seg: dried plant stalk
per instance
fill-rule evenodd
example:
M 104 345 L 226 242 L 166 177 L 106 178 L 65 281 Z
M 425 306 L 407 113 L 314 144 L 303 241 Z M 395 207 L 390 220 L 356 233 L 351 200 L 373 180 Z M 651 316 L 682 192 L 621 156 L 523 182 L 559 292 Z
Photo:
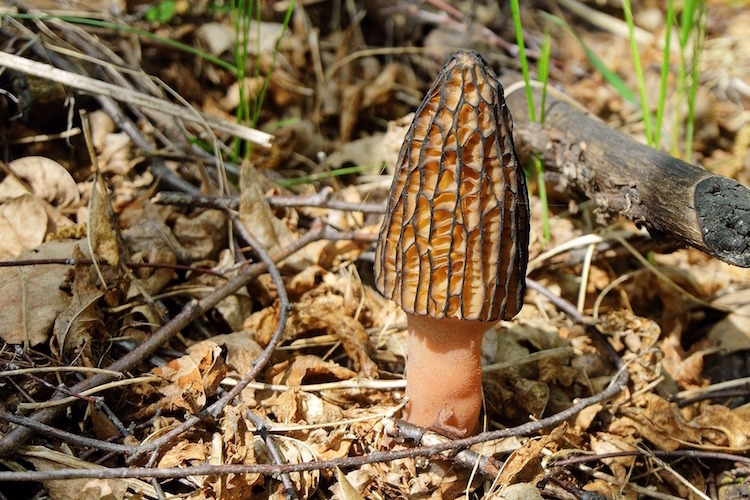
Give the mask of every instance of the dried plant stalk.
M 382 227 L 375 262 L 376 286 L 385 297 L 394 300 L 409 314 L 488 321 L 511 318 L 521 309 L 525 285 L 529 232 L 528 197 L 523 170 L 517 158 L 512 139 L 512 120 L 505 102 L 502 86 L 484 59 L 475 52 L 459 52 L 449 59 L 417 111 L 401 149 Z

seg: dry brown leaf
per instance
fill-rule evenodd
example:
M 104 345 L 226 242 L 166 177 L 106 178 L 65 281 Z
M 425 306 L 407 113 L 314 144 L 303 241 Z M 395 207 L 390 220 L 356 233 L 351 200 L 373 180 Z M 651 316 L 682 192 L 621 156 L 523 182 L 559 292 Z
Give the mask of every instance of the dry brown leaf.
M 47 480 L 42 482 L 52 500 L 68 500 L 72 498 L 79 500 L 124 500 L 128 488 L 127 483 L 120 479 L 69 479 L 67 480 Z M 68 468 L 66 466 L 55 461 L 39 457 L 27 457 L 37 471 L 50 471 Z
M 221 432 L 224 448 L 223 453 L 224 457 L 223 462 L 227 464 L 251 464 L 258 463 L 255 453 L 253 433 L 245 416 L 249 409 L 243 404 L 225 407 L 221 420 Z M 221 477 L 216 481 L 225 481 L 224 494 L 221 498 L 242 499 L 253 497 L 253 487 L 264 482 L 264 475 L 257 474 L 229 474 L 225 478 Z M 218 486 L 214 486 L 214 490 L 218 492 Z
M 50 498 L 65 500 L 70 498 L 83 499 L 94 499 L 104 498 L 110 500 L 115 500 L 127 495 L 127 498 L 158 498 L 155 489 L 149 484 L 141 480 L 132 478 L 133 479 L 111 479 L 101 480 L 93 479 L 53 480 L 44 482 L 45 487 L 49 489 Z M 78 469 L 97 470 L 105 470 L 104 466 L 85 461 L 74 456 L 40 446 L 26 445 L 18 449 L 21 456 L 35 464 L 38 470 Z M 71 488 L 77 488 L 74 495 L 69 494 Z M 104 492 L 105 496 L 97 496 Z M 126 492 L 129 488 L 133 492 Z
M 25 195 L 30 193 L 29 188 L 16 177 L 12 175 L 7 175 L 0 183 L 0 203 L 4 203 L 8 201 Z
M 514 451 L 508 458 L 501 472 L 497 482 L 504 485 L 522 482 L 536 484 L 536 482 L 544 476 L 544 472 L 541 463 L 542 450 L 551 445 L 560 442 L 564 437 L 567 427 L 566 423 L 554 429 L 549 435 L 544 435 L 537 439 L 530 439 L 520 448 Z
M 139 200 L 125 207 L 119 214 L 118 219 L 123 227 L 122 236 L 124 244 L 130 252 L 135 254 L 140 253 L 145 254 L 154 248 L 164 251 L 171 250 L 176 253 L 171 247 L 172 240 L 176 241 L 170 228 L 165 221 L 172 216 L 173 210 L 169 207 L 156 206 L 148 200 Z
M 88 208 L 88 228 L 87 233 L 91 249 L 95 256 L 103 259 L 112 266 L 119 267 L 120 255 L 117 230 L 117 224 L 107 190 L 101 174 L 97 172 L 94 177 L 91 195 Z
M 255 341 L 249 332 L 241 331 L 229 334 L 218 335 L 211 337 L 211 341 L 220 346 L 225 346 L 227 351 L 227 362 L 228 366 L 236 371 L 241 376 L 247 374 L 253 367 L 255 362 L 264 349 Z
M 91 133 L 91 141 L 96 151 L 99 152 L 103 149 L 107 136 L 115 131 L 116 127 L 114 122 L 108 114 L 99 108 L 98 110 L 87 113 L 90 131 Z
M 58 208 L 66 208 L 76 206 L 81 200 L 75 180 L 64 167 L 52 159 L 40 156 L 28 156 L 16 159 L 7 164 L 12 173 L 30 188 L 32 193 L 47 201 L 52 205 Z
M 194 360 L 202 376 L 202 385 L 207 397 L 215 394 L 222 380 L 225 378 L 227 369 L 226 364 L 226 352 L 212 340 L 204 340 L 187 348 L 188 356 Z
M 343 143 L 333 152 L 328 156 L 327 161 L 331 168 L 340 168 L 347 165 L 361 164 L 364 158 L 368 165 L 376 166 L 384 164 L 391 166 L 395 164 L 397 159 L 399 150 L 409 125 L 398 125 L 393 122 L 389 122 L 389 133 L 378 133 L 348 142 Z M 398 148 L 394 150 L 392 145 L 398 141 Z
M 97 439 L 104 440 L 116 439 L 122 436 L 119 427 L 117 427 L 108 413 L 98 407 L 93 403 L 88 403 L 92 427 Z
M 612 434 L 604 433 L 591 434 L 590 441 L 590 450 L 596 454 L 604 455 L 602 454 L 636 451 L 637 440 L 624 439 Z M 601 461 L 608 466 L 613 476 L 617 479 L 619 484 L 625 484 L 629 473 L 635 465 L 636 461 L 636 457 L 615 457 L 602 459 Z
M 620 411 L 624 416 L 613 421 L 608 430 L 612 434 L 623 437 L 630 436 L 639 436 L 646 439 L 662 450 L 673 450 L 683 447 L 714 447 L 727 445 L 727 435 L 709 427 L 698 425 L 697 419 L 693 421 L 688 421 L 684 418 L 676 404 L 670 402 L 653 393 L 643 393 L 637 398 L 635 407 L 623 406 Z M 736 435 L 732 437 L 737 442 L 742 442 Z M 744 428 L 740 428 L 738 432 L 744 432 Z M 730 416 L 727 420 L 734 420 Z
M 279 219 L 275 217 L 264 195 L 259 182 L 260 175 L 250 162 L 245 162 L 242 167 L 240 182 L 241 193 L 240 198 L 240 219 L 245 227 L 269 253 L 292 240 L 292 233 Z
M 132 158 L 132 150 L 133 144 L 129 136 L 124 132 L 107 134 L 101 149 L 97 157 L 97 161 L 100 167 L 102 173 L 110 175 L 125 176 L 130 172 L 134 165 Z
M 662 362 L 665 370 L 680 387 L 685 389 L 699 387 L 703 385 L 704 379 L 703 377 L 704 357 L 712 353 L 714 349 L 700 350 L 696 352 L 686 353 L 675 337 L 671 336 L 664 339 L 661 345 L 661 349 L 664 355 Z
M 48 229 L 48 217 L 45 207 L 46 203 L 36 196 L 31 194 L 27 194 L 3 203 L 0 207 L 0 248 L 0 260 L 5 260 L 16 257 L 24 251 L 36 248 L 43 242 Z
M 725 295 L 715 301 L 717 305 L 732 308 L 732 312 L 711 327 L 708 337 L 717 348 L 730 353 L 750 349 L 750 289 L 744 288 Z
M 526 411 L 528 415 L 535 419 L 540 419 L 548 403 L 550 394 L 550 390 L 548 385 L 542 382 L 521 378 L 514 378 L 513 385 L 514 402 L 524 410 Z
M 369 356 L 372 351 L 372 345 L 362 323 L 344 313 L 342 296 L 330 293 L 317 294 L 323 290 L 323 286 L 306 295 L 302 300 L 295 305 L 288 321 L 288 328 L 297 334 L 317 330 L 322 330 L 331 335 L 335 336 L 359 373 L 366 377 L 373 378 L 377 377 L 379 369 Z
M 222 249 L 226 248 L 227 225 L 225 213 L 219 210 L 208 209 L 189 216 L 177 215 L 172 230 L 175 236 L 183 246 L 192 260 L 214 259 Z
M 338 467 L 335 469 L 337 484 L 331 488 L 333 492 L 336 488 L 336 493 L 334 493 L 334 498 L 341 500 L 364 500 L 361 493 L 367 483 L 361 483 L 361 488 L 355 488 L 350 482 L 346 475 Z
M 348 298 L 344 296 L 346 292 L 346 280 L 331 277 L 332 281 L 324 276 L 324 283 L 306 293 L 294 304 L 285 328 L 285 339 L 292 339 L 311 332 L 321 332 L 334 336 L 339 341 L 358 372 L 366 377 L 377 377 L 378 367 L 368 355 L 372 350 L 371 341 L 362 323 L 351 317 L 357 306 L 356 296 L 349 294 Z M 278 320 L 277 303 L 274 306 L 260 310 L 247 318 L 243 325 L 243 329 L 256 332 L 255 339 L 260 345 L 266 345 L 275 331 Z
M 502 488 L 497 494 L 491 494 L 485 497 L 486 500 L 543 500 L 541 493 L 537 487 L 532 484 L 526 483 L 515 483 Z
M 70 296 L 61 290 L 61 286 L 65 283 L 70 267 L 63 265 L 41 265 L 37 266 L 0 268 L 0 336 L 7 344 L 25 344 L 35 346 L 48 340 L 54 323 L 59 314 L 67 308 L 70 302 Z M 67 240 L 46 242 L 36 251 L 23 253 L 19 258 L 28 259 L 38 259 L 71 258 L 78 241 Z
M 256 294 L 250 292 L 247 287 L 243 287 L 221 301 L 213 308 L 217 315 L 226 322 L 230 331 L 242 331 L 244 320 L 252 313 L 253 309 L 260 301 Z M 197 274 L 189 281 L 201 287 L 207 286 L 217 288 L 225 284 L 227 280 L 237 273 L 231 270 L 222 277 L 206 274 Z M 236 264 L 235 255 L 228 249 L 224 249 L 220 254 L 218 263 L 205 263 L 213 269 L 219 271 L 225 271 Z
M 175 271 L 167 267 L 157 267 L 161 264 L 169 266 L 177 263 L 176 256 L 172 252 L 157 248 L 152 248 L 151 251 L 133 254 L 129 261 L 136 263 L 146 263 L 154 265 L 154 267 L 143 267 L 135 270 L 133 274 L 138 281 L 137 285 L 132 282 L 126 294 L 126 300 L 141 296 L 144 292 L 152 295 L 160 292 L 175 276 Z
M 295 357 L 288 370 L 274 377 L 274 383 L 293 386 L 312 383 L 326 382 L 351 379 L 357 376 L 356 372 L 350 370 L 339 365 L 332 361 L 325 361 L 317 356 L 311 355 L 301 355 Z
M 583 431 L 588 431 L 590 427 L 594 421 L 598 413 L 604 408 L 602 404 L 595 404 L 585 408 L 578 413 L 575 418 L 575 426 Z
M 55 320 L 53 331 L 53 350 L 60 360 L 68 361 L 75 359 L 84 364 L 92 362 L 91 355 L 92 339 L 97 331 L 103 328 L 103 314 L 98 305 L 98 301 L 104 294 L 92 283 L 91 274 L 91 264 L 75 264 L 72 291 L 73 295 L 68 306 Z M 73 257 L 79 260 L 85 256 L 76 246 Z
M 163 398 L 154 405 L 166 411 L 174 411 L 181 408 L 195 414 L 205 406 L 206 398 L 214 393 L 220 382 L 226 375 L 226 366 L 221 348 L 212 341 L 208 340 L 195 345 L 188 349 L 189 354 L 173 360 L 164 366 L 152 369 L 152 373 L 164 379 L 166 383 L 160 389 Z
M 313 449 L 320 460 L 332 460 L 349 456 L 350 452 L 355 441 L 355 436 L 343 427 L 336 427 L 332 431 L 324 428 L 311 430 L 306 440 L 307 444 Z
M 158 467 L 169 468 L 167 467 L 187 466 L 195 464 L 204 464 L 207 458 L 206 446 L 201 438 L 192 442 L 187 440 L 180 441 L 174 446 L 167 450 L 158 462 Z
M 336 422 L 340 421 L 343 417 L 342 409 L 337 406 L 327 402 L 314 394 L 302 392 L 294 388 L 278 395 L 275 403 L 272 407 L 272 411 L 278 420 L 286 424 L 293 423 L 322 424 Z
M 735 452 L 747 452 L 750 448 L 750 410 L 747 406 L 731 409 L 722 405 L 702 405 L 698 416 L 691 422 L 706 431 L 708 440 L 716 446 L 721 446 Z
M 231 49 L 236 44 L 236 35 L 234 27 L 226 23 L 212 22 L 201 23 L 196 32 L 196 40 L 201 46 L 205 50 L 209 53 L 215 56 L 219 56 Z
M 282 435 L 273 437 L 283 457 L 283 462 L 293 464 L 313 461 L 317 459 L 312 449 L 302 441 Z M 311 498 L 317 489 L 320 479 L 320 470 L 313 470 L 302 472 L 289 474 L 296 491 L 302 498 Z M 271 463 L 272 459 L 269 455 L 265 445 L 260 437 L 256 437 L 254 443 L 255 453 L 258 458 L 258 463 Z M 283 487 L 278 489 L 270 495 L 269 499 L 282 500 L 286 498 Z
M 621 500 L 637 500 L 641 498 L 639 494 L 631 490 L 621 491 L 624 489 L 619 485 L 613 484 L 603 479 L 596 479 L 584 485 L 583 490 L 589 492 L 603 496 L 605 498 L 617 498 Z
M 290 299 L 294 301 L 299 299 L 302 295 L 310 291 L 321 284 L 325 275 L 329 273 L 322 267 L 318 265 L 312 265 L 296 274 L 289 282 L 286 286 L 286 289 Z

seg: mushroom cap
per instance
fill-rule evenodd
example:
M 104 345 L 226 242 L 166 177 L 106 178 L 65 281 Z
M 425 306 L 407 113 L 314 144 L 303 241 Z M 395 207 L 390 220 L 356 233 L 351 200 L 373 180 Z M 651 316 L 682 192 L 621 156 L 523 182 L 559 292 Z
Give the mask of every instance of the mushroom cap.
M 523 169 L 518 160 L 512 138 L 512 120 L 506 105 L 502 87 L 492 70 L 477 52 L 460 50 L 448 60 L 417 110 L 401 149 L 377 246 L 375 262 L 375 282 L 380 293 L 397 303 L 408 313 L 422 316 L 487 321 L 512 318 L 522 306 L 528 257 L 529 227 L 528 196 Z

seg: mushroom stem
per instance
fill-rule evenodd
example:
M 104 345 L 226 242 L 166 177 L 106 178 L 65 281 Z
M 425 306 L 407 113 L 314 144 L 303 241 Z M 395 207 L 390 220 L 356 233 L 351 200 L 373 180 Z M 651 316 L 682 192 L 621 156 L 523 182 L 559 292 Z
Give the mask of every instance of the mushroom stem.
M 443 433 L 454 434 L 459 437 L 475 434 L 479 431 L 479 419 L 482 403 L 482 383 L 481 348 L 483 335 L 497 321 L 470 321 L 451 318 L 436 319 L 426 316 L 407 314 L 408 356 L 406 371 L 407 384 L 406 395 L 410 398 L 405 410 L 405 420 L 416 425 L 433 428 Z

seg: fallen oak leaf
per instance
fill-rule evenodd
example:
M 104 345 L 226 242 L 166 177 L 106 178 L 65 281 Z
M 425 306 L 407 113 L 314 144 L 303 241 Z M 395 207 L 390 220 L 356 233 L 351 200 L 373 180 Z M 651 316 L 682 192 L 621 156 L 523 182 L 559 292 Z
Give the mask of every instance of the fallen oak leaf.
M 215 393 L 221 380 L 226 376 L 227 368 L 225 361 L 225 351 L 212 341 L 208 340 L 195 345 L 188 349 L 188 355 L 175 359 L 163 366 L 152 369 L 153 374 L 164 379 L 165 384 L 160 387 L 161 399 L 148 407 L 136 412 L 137 417 L 152 413 L 158 408 L 167 411 L 174 411 L 182 408 L 193 414 L 197 413 L 205 406 L 207 397 Z

